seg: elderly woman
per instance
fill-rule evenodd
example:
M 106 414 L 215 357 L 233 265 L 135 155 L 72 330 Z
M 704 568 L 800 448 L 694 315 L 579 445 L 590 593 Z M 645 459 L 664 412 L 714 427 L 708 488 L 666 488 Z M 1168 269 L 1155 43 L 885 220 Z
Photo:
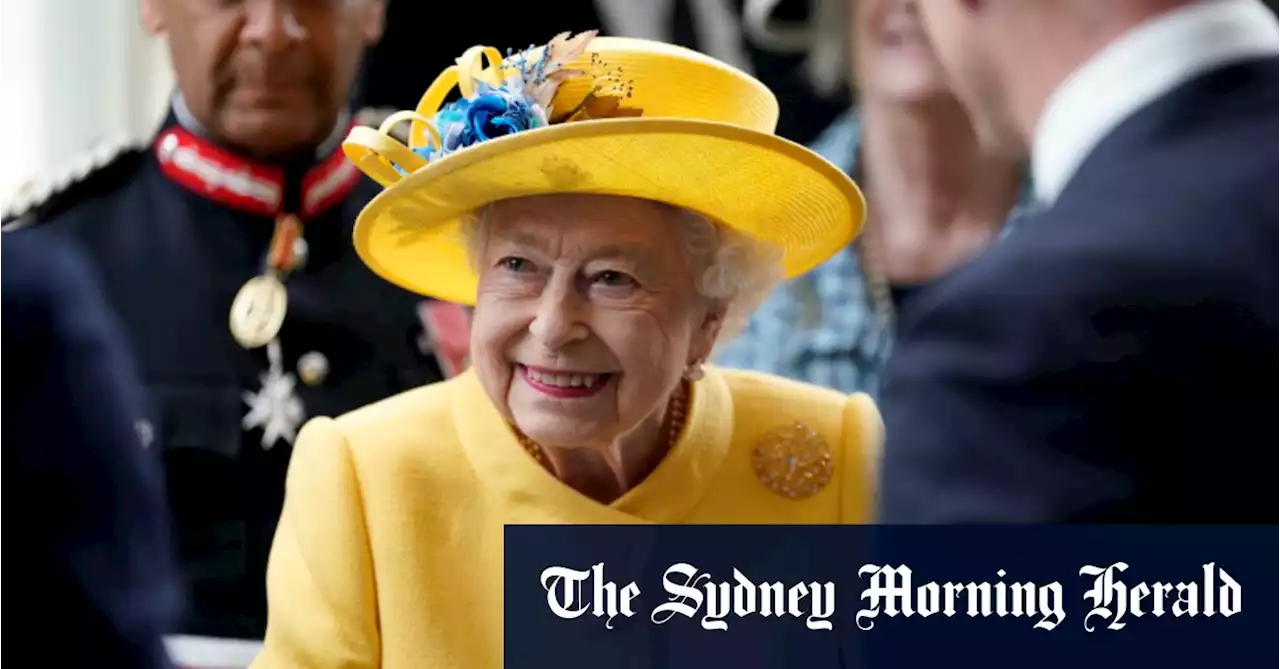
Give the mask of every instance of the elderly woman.
M 782 285 L 762 304 L 741 336 L 719 350 L 715 362 L 725 366 L 762 371 L 841 390 L 878 396 L 901 310 L 935 280 L 971 258 L 1014 227 L 1031 194 L 1021 159 L 982 146 L 964 109 L 954 95 L 922 29 L 917 12 L 918 0 L 822 0 L 817 6 L 813 37 L 776 27 L 773 43 L 813 41 L 809 63 L 815 84 L 846 72 L 857 86 L 857 105 L 823 132 L 811 148 L 856 177 L 870 201 L 867 225 L 857 241 L 834 255 L 828 262 L 794 281 Z M 751 3 L 759 12 L 784 0 L 756 0 Z
M 705 56 L 669 45 L 585 33 L 502 60 L 494 49 L 474 47 L 441 75 L 415 111 L 394 115 L 381 129 L 356 128 L 345 145 L 349 158 L 388 188 L 360 214 L 355 245 L 370 268 L 390 281 L 433 298 L 474 304 L 470 370 L 449 381 L 417 389 L 336 419 L 316 418 L 301 430 L 292 458 L 285 504 L 268 570 L 269 627 L 256 667 L 498 667 L 502 664 L 503 524 L 860 523 L 869 519 L 873 488 L 870 473 L 882 437 L 878 412 L 870 400 L 760 374 L 704 367 L 713 347 L 740 327 L 776 281 L 805 272 L 851 241 L 861 224 L 864 202 L 850 178 L 814 153 L 772 135 L 779 108 L 772 94 L 756 80 Z M 407 146 L 389 136 L 393 124 L 409 122 Z M 462 97 L 442 110 L 438 106 L 456 84 Z

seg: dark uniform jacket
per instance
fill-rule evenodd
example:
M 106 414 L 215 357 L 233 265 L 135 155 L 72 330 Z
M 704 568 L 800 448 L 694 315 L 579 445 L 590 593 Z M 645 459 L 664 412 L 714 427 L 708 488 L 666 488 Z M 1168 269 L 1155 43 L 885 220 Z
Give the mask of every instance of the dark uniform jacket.
M 3 243 L 3 380 L 5 391 L 3 439 L 11 486 L 22 486 L 25 513 L 10 513 L 10 537 L 21 537 L 21 548 L 8 552 L 7 563 L 22 582 L 10 591 L 11 614 L 3 629 L 26 648 L 39 648 L 58 665 L 151 668 L 170 666 L 161 640 L 176 621 L 181 600 L 178 572 L 169 529 L 160 464 L 153 449 L 144 448 L 135 424 L 141 410 L 140 385 L 120 327 L 102 295 L 88 265 L 73 245 L 35 231 Z
M 262 421 L 245 419 L 269 368 L 267 347 L 247 351 L 231 336 L 228 324 L 233 297 L 245 282 L 262 272 L 277 213 L 296 213 L 304 223 L 305 262 L 287 277 L 288 308 L 278 339 L 282 378 L 272 385 L 283 408 L 291 389 L 307 417 L 338 415 L 403 390 L 440 379 L 440 366 L 426 350 L 419 312 L 422 300 L 376 277 L 358 260 L 351 241 L 354 216 L 379 189 L 344 158 L 338 143 L 345 128 L 314 158 L 287 165 L 266 164 L 243 158 L 204 139 L 171 116 L 150 146 L 126 151 L 10 222 L 8 235 L 21 235 L 33 225 L 77 238 L 97 265 L 106 293 L 128 331 L 148 393 L 149 417 L 144 426 L 163 446 L 169 493 L 191 604 L 183 633 L 258 639 L 265 633 L 265 566 L 282 500 L 292 434 L 300 424 L 297 416 L 272 427 L 285 438 L 265 441 Z

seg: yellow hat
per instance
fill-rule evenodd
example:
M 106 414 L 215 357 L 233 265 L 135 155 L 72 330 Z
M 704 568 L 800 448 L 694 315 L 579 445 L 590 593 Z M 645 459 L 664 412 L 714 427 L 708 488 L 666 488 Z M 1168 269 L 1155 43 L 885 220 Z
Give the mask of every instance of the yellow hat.
M 379 128 L 355 127 L 342 146 L 351 161 L 386 189 L 366 206 L 356 221 L 354 243 L 360 257 L 378 276 L 416 293 L 463 304 L 474 304 L 477 281 L 458 230 L 458 222 L 485 204 L 513 197 L 559 193 L 606 194 L 650 199 L 682 207 L 780 248 L 784 273 L 788 279 L 816 267 L 854 239 L 864 220 L 865 204 L 858 188 L 845 173 L 809 149 L 774 135 L 779 111 L 776 98 L 763 84 L 742 72 L 697 52 L 664 43 L 636 39 L 599 37 L 593 33 L 561 34 L 544 46 L 503 58 L 493 47 L 471 47 L 429 87 L 415 111 L 393 113 Z M 407 146 L 389 135 L 394 125 L 411 122 Z M 462 97 L 441 109 L 443 101 L 456 85 Z

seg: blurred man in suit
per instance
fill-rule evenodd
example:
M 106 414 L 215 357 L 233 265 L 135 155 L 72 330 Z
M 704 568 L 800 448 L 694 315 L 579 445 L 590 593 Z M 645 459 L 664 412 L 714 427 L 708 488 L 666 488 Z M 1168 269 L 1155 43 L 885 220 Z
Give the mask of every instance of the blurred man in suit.
M 10 622 L 4 629 L 13 642 L 46 657 L 53 666 L 168 667 L 162 639 L 180 615 L 180 580 L 171 549 L 162 473 L 150 435 L 137 431 L 142 391 L 123 334 L 78 253 L 40 231 L 21 238 L 6 237 L 0 251 L 5 266 L 2 303 L 5 404 L 3 436 L 12 486 L 23 484 L 24 513 L 11 513 L 10 575 L 22 581 L 11 581 Z
M 1045 209 L 1002 243 L 918 297 L 904 315 L 883 398 L 887 435 L 883 467 L 882 512 L 884 522 L 1277 522 L 1269 385 L 1277 362 L 1277 23 L 1258 0 L 1053 0 L 933 0 L 919 4 L 941 60 L 985 140 L 1013 151 L 1029 148 L 1039 205 Z

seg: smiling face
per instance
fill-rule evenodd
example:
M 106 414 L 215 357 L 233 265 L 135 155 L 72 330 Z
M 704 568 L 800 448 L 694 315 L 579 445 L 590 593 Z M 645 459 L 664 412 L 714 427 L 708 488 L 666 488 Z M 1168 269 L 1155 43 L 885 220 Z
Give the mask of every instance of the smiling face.
M 916 0 L 857 0 L 853 5 L 852 28 L 856 77 L 863 95 L 887 98 L 900 103 L 920 103 L 952 97 L 945 74 L 937 59 L 920 22 Z
M 720 323 L 718 311 L 695 291 L 699 263 L 685 254 L 680 218 L 673 208 L 643 200 L 610 196 L 558 195 L 509 200 L 490 207 L 476 253 L 479 280 L 471 343 L 473 365 L 485 390 L 500 412 L 526 435 L 544 446 L 563 448 L 591 447 L 611 443 L 649 421 L 661 421 L 661 412 L 688 365 L 709 355 Z

